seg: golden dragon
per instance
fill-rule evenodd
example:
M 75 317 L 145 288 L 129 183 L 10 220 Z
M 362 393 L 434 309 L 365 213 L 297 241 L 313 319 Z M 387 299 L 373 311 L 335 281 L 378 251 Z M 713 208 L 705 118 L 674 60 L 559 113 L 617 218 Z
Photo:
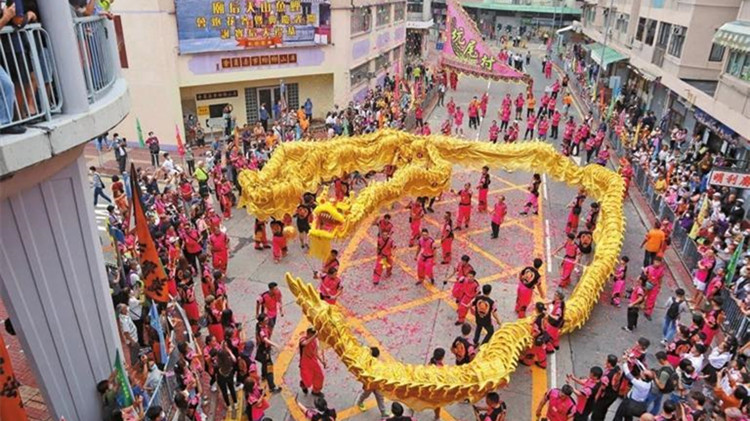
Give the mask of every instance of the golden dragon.
M 239 175 L 243 193 L 239 204 L 259 218 L 282 217 L 293 212 L 304 192 L 314 191 L 325 182 L 346 173 L 380 171 L 386 165 L 396 165 L 397 169 L 390 180 L 371 183 L 334 212 L 336 223 L 332 225 L 331 238 L 344 238 L 350 235 L 367 216 L 404 196 L 436 196 L 449 187 L 453 165 L 479 169 L 484 165 L 505 170 L 522 170 L 542 173 L 573 186 L 582 187 L 601 204 L 601 218 L 594 235 L 597 246 L 592 264 L 587 268 L 566 303 L 564 334 L 579 328 L 585 323 L 618 259 L 624 236 L 623 198 L 625 185 L 619 175 L 599 165 L 579 166 L 554 150 L 550 144 L 541 142 L 524 142 L 509 144 L 491 144 L 436 135 L 425 137 L 394 130 L 383 130 L 369 135 L 318 142 L 285 143 L 278 148 L 262 171 L 244 171 Z M 371 357 L 370 352 L 353 334 L 341 310 L 322 301 L 314 286 L 288 274 L 285 279 L 308 320 L 319 332 L 319 337 L 336 352 L 350 372 L 367 387 L 379 390 L 390 399 L 400 401 L 417 410 L 440 407 L 465 400 L 477 401 L 487 393 L 507 384 L 521 354 L 531 343 L 530 318 L 504 323 L 469 365 L 440 367 L 380 361 Z

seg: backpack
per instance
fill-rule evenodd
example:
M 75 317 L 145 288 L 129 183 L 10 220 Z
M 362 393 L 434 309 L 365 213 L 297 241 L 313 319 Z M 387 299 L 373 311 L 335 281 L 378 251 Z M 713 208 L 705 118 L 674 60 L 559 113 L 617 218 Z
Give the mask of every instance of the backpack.
M 680 306 L 682 302 L 673 299 L 672 303 L 670 305 L 667 310 L 666 315 L 669 319 L 676 320 L 679 315 Z
M 662 373 L 666 371 L 669 375 L 664 387 L 659 389 L 663 394 L 667 394 L 672 392 L 677 389 L 677 387 L 679 380 L 679 374 L 677 374 L 673 367 L 669 366 L 665 366 L 660 368 L 657 374 L 657 378 L 661 376 Z

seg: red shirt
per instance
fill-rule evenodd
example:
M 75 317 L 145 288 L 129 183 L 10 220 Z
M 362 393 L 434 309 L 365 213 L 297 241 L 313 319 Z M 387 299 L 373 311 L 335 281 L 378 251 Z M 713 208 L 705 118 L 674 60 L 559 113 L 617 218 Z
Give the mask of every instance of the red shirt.
M 434 249 L 433 251 L 434 240 L 430 237 L 420 237 L 418 242 L 420 249 L 419 253 L 421 257 L 426 258 L 430 258 L 434 256 Z
M 460 200 L 459 205 L 462 206 L 470 206 L 471 204 L 471 198 L 472 194 L 470 190 L 466 189 L 464 189 L 459 192 Z
M 273 292 L 269 291 L 264 292 L 258 297 L 257 302 L 262 305 L 263 311 L 269 318 L 273 318 L 277 316 L 278 309 L 282 299 L 281 293 L 279 289 L 275 289 Z
M 392 257 L 393 244 L 393 240 L 390 238 L 385 239 L 381 237 L 378 239 L 378 243 L 377 250 L 378 256 L 388 257 Z
M 341 281 L 338 276 L 328 275 L 323 275 L 321 282 L 319 286 L 319 291 L 323 296 L 328 297 L 332 297 L 336 295 L 339 291 L 341 287 Z

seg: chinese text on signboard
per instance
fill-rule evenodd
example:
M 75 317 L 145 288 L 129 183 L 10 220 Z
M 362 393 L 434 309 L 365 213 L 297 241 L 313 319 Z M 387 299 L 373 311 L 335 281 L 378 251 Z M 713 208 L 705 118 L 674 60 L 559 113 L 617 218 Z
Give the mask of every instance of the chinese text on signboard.
M 179 45 L 181 53 L 195 53 L 211 51 L 226 51 L 259 48 L 315 45 L 328 43 L 330 36 L 330 0 L 176 0 Z
M 710 175 L 709 182 L 710 184 L 715 185 L 724 186 L 742 189 L 746 189 L 750 188 L 750 174 L 746 173 L 742 173 L 720 170 L 713 170 Z

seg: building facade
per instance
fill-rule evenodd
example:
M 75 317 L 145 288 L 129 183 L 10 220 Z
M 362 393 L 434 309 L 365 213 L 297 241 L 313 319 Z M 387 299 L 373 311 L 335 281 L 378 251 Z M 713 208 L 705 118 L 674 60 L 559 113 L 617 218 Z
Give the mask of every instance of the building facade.
M 320 119 L 336 105 L 344 106 L 353 99 L 360 99 L 389 72 L 393 73 L 402 59 L 406 37 L 406 0 L 363 0 L 205 1 L 189 0 L 182 2 L 151 0 L 135 0 L 114 6 L 122 21 L 125 46 L 151 45 L 151 49 L 133 48 L 128 50 L 128 68 L 123 71 L 134 97 L 132 113 L 116 130 L 131 141 L 135 138 L 137 118 L 145 132 L 154 131 L 164 144 L 174 143 L 175 124 L 182 126 L 183 118 L 193 114 L 209 133 L 211 126 L 221 126 L 224 107 L 230 104 L 237 126 L 258 121 L 262 103 L 270 114 L 279 100 L 289 107 L 300 107 L 309 97 L 313 104 L 313 119 Z M 214 34 L 213 38 L 205 38 L 204 34 Z
M 68 2 L 40 0 L 34 12 L 40 20 L 21 29 L 2 28 L 3 46 L 16 37 L 42 40 L 16 44 L 16 48 L 2 50 L 6 60 L 1 73 L 10 72 L 10 81 L 19 88 L 15 97 L 2 94 L 3 105 L 11 110 L 0 123 L 5 133 L 14 128 L 26 132 L 0 136 L 0 268 L 0 299 L 7 312 L 28 363 L 41 390 L 51 418 L 72 421 L 86 421 L 102 419 L 102 403 L 96 389 L 97 383 L 110 377 L 118 350 L 122 352 L 100 243 L 94 223 L 93 201 L 83 154 L 84 144 L 121 122 L 129 110 L 129 98 L 127 85 L 120 72 L 115 23 L 102 17 L 73 18 Z M 6 65 L 15 62 L 28 63 L 20 68 Z M 36 76 L 39 84 L 27 84 Z
M 645 107 L 660 115 L 668 114 L 670 124 L 682 126 L 705 139 L 718 150 L 739 146 L 746 150 L 750 136 L 750 122 L 746 105 L 748 95 L 747 84 L 726 69 L 736 69 L 727 48 L 717 37 L 726 23 L 736 21 L 747 13 L 748 7 L 740 0 L 586 0 L 583 6 L 582 18 L 583 32 L 587 39 L 596 43 L 591 50 L 594 61 L 604 52 L 605 64 L 617 63 L 604 68 L 602 80 L 604 89 L 611 87 L 610 78 L 614 76 L 638 95 Z

